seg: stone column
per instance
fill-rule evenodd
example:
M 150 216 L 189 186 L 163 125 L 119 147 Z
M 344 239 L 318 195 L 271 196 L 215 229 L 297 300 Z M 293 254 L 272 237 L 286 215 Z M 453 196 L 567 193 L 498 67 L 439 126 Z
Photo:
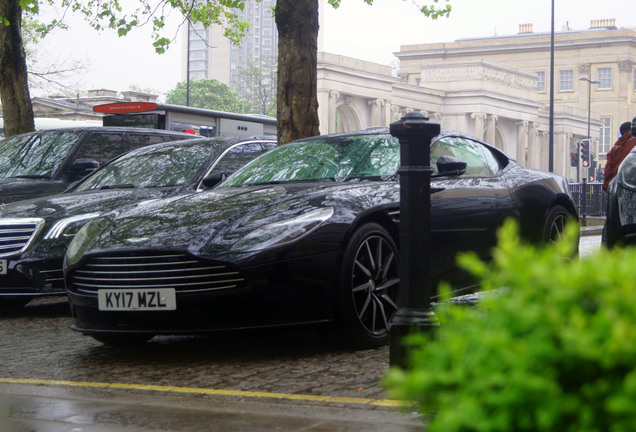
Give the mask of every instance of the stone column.
M 540 141 L 539 150 L 539 156 L 540 160 L 539 165 L 539 169 L 547 171 L 549 170 L 549 131 L 539 131 L 539 143 Z M 555 141 L 557 141 L 556 138 L 555 136 Z
M 540 144 L 539 133 L 538 129 L 539 125 L 536 123 L 529 123 L 528 128 L 527 160 L 526 166 L 529 168 L 533 168 L 537 169 L 540 168 L 540 155 L 541 149 Z
M 390 123 L 394 122 L 400 119 L 405 111 L 403 108 L 397 105 L 391 105 L 390 107 L 391 119 Z
M 486 142 L 496 147 L 496 123 L 498 119 L 498 115 L 491 115 L 487 117 L 486 134 L 485 138 Z
M 340 97 L 340 92 L 334 90 L 330 90 L 329 94 L 328 109 L 328 133 L 336 133 L 336 121 L 337 105 L 337 101 Z
M 518 163 L 524 167 L 529 166 L 530 161 L 529 158 L 529 121 L 521 121 L 517 123 L 517 141 L 516 158 Z
M 385 105 L 385 100 L 381 99 L 368 100 L 368 104 L 371 108 L 371 124 L 367 126 L 384 126 L 382 112 Z
M 474 136 L 479 139 L 483 140 L 484 138 L 484 126 L 486 117 L 486 113 L 472 113 L 470 117 L 474 119 Z

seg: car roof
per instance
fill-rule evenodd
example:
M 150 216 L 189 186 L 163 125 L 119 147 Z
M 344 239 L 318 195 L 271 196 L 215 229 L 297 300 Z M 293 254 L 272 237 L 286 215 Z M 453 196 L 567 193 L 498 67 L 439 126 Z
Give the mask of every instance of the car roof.
M 125 154 L 148 153 L 156 151 L 161 151 L 167 149 L 195 145 L 216 147 L 220 149 L 228 148 L 236 144 L 246 142 L 261 142 L 265 141 L 272 142 L 276 142 L 275 138 L 269 137 L 202 137 L 198 138 L 167 142 L 154 144 L 135 149 Z
M 187 133 L 169 130 L 148 128 L 132 127 L 121 127 L 99 126 L 81 126 L 77 127 L 70 127 L 46 129 L 38 130 L 3 138 L 3 139 L 21 136 L 61 132 L 89 132 L 93 131 L 100 132 L 111 132 L 134 133 L 148 133 L 156 135 L 167 135 L 188 136 L 192 138 L 196 138 L 200 136 Z

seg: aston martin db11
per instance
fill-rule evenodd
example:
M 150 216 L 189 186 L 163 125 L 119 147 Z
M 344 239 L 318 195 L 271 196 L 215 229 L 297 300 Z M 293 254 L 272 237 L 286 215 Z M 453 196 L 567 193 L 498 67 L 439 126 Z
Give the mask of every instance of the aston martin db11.
M 90 221 L 78 233 L 68 249 L 65 262 L 65 275 L 73 318 L 70 327 L 106 343 L 145 341 L 157 334 L 196 334 L 223 330 L 297 325 L 311 323 L 339 322 L 354 343 L 374 347 L 387 341 L 391 319 L 399 305 L 399 258 L 400 186 L 397 173 L 400 162 L 400 144 L 386 129 L 315 137 L 283 145 L 247 164 L 211 191 L 134 205 Z M 431 144 L 432 279 L 447 281 L 459 290 L 474 283 L 455 267 L 457 252 L 472 250 L 487 260 L 496 241 L 496 230 L 506 218 L 518 219 L 524 238 L 537 243 L 554 240 L 568 221 L 578 219 L 565 179 L 552 174 L 524 168 L 494 147 L 458 132 L 444 131 Z

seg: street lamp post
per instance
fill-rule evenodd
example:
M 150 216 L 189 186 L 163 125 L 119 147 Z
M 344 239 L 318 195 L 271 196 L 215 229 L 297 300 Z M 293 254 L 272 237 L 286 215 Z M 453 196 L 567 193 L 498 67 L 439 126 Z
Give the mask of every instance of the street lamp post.
M 590 78 L 586 77 L 580 77 L 579 80 L 588 82 L 588 107 L 587 130 L 587 137 L 590 141 L 591 144 L 590 130 L 590 126 L 591 104 L 591 85 L 594 84 L 600 84 L 600 80 L 591 80 Z M 587 176 L 587 171 L 586 169 L 586 178 Z M 591 153 L 591 147 L 590 149 L 590 155 Z

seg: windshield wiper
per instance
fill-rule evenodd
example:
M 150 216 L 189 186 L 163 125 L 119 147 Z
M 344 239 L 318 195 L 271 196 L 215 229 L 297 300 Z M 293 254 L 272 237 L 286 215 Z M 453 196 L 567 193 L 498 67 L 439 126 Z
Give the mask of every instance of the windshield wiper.
M 12 176 L 9 178 L 28 178 L 26 179 L 33 178 L 35 179 L 40 178 L 50 178 L 50 176 L 46 175 L 15 175 L 17 176 Z
M 137 187 L 133 184 L 129 184 L 109 185 L 105 185 L 100 187 L 99 189 L 118 189 L 133 188 Z

